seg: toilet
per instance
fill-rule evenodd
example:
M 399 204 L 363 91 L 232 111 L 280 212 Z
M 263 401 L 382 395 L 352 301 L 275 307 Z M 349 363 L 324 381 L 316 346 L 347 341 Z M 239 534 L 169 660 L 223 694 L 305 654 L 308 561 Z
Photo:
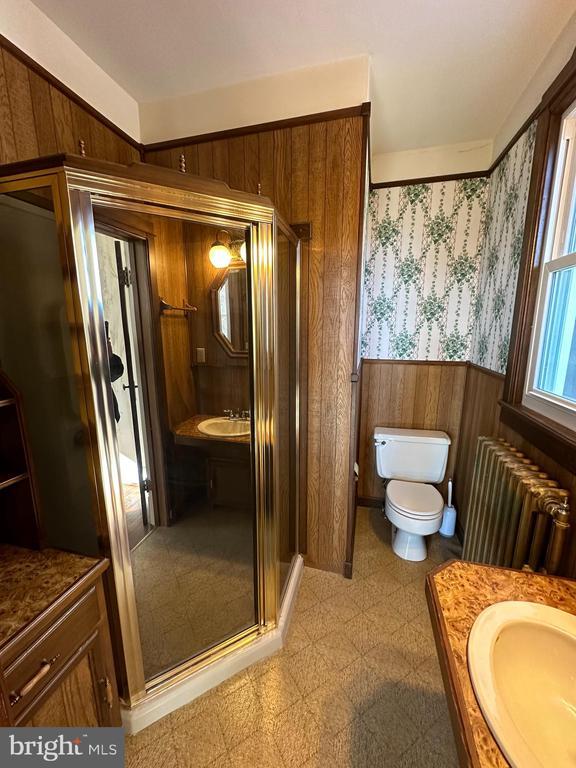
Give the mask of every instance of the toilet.
M 400 558 L 411 561 L 423 561 L 427 556 L 425 536 L 435 533 L 440 529 L 444 506 L 443 497 L 431 483 L 441 483 L 445 474 L 451 437 L 441 431 L 375 427 L 374 434 L 377 472 L 380 477 L 389 481 L 386 488 L 385 513 L 393 528 L 393 550 Z

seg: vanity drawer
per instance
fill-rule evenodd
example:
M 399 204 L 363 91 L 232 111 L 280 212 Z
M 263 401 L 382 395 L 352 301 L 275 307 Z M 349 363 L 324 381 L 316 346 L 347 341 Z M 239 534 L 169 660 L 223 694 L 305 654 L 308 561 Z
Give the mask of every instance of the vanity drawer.
M 16 718 L 42 691 L 46 686 L 62 669 L 71 656 L 77 651 L 79 647 L 94 631 L 98 624 L 100 616 L 96 589 L 92 586 L 82 597 L 58 618 L 51 627 L 34 642 L 4 670 L 6 686 L 9 696 L 9 705 L 12 718 Z

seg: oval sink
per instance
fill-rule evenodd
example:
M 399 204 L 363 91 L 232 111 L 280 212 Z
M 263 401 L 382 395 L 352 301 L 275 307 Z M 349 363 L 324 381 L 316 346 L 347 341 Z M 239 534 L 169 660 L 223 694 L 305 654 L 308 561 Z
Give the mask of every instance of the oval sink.
M 206 435 L 222 437 L 227 437 L 244 436 L 250 434 L 250 421 L 246 419 L 230 419 L 223 417 L 217 417 L 204 420 L 197 425 L 198 430 Z
M 473 686 L 480 708 L 499 746 L 513 768 L 574 768 L 576 764 L 576 616 L 551 607 L 529 602 L 505 601 L 492 605 L 479 614 L 472 628 L 468 643 L 468 665 Z

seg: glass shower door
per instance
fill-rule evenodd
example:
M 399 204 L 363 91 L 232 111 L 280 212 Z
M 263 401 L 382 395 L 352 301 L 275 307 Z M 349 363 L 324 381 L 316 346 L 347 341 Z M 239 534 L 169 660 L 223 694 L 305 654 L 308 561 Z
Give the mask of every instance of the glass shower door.
M 252 398 L 247 231 L 242 227 L 217 225 L 139 212 L 139 241 L 130 242 L 131 215 L 114 210 L 115 225 L 124 230 L 124 241 L 98 232 L 96 236 L 103 300 L 103 317 L 112 340 L 107 358 L 111 374 L 114 354 L 122 359 L 124 370 L 115 382 L 111 375 L 123 499 L 145 680 L 151 681 L 170 674 L 172 670 L 256 625 L 255 505 L 252 484 Z M 146 443 L 159 446 L 161 455 L 147 463 L 149 468 L 162 462 L 165 473 L 154 482 L 166 512 L 149 521 L 145 517 L 148 499 L 155 499 L 141 483 L 147 479 L 139 441 L 145 442 L 149 432 L 155 433 Z M 135 517 L 129 502 L 127 475 L 132 465 L 141 491 Z M 227 265 L 215 266 L 209 258 L 214 242 L 225 243 L 231 258 Z M 157 423 L 144 417 L 154 409 L 148 396 L 156 389 L 154 401 L 159 403 Z M 105 211 L 98 206 L 96 220 L 111 227 Z M 130 316 L 137 306 L 148 307 L 136 323 Z M 134 544 L 135 519 L 140 535 Z M 140 366 L 139 349 L 145 361 Z

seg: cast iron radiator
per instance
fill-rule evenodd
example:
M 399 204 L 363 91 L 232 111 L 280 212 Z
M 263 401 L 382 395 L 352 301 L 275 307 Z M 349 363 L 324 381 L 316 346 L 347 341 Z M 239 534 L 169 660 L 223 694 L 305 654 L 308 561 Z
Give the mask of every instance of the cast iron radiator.
M 504 440 L 479 436 L 477 446 L 464 541 L 463 556 L 465 560 L 489 564 L 542 571 L 553 574 L 558 571 L 569 526 L 568 492 L 564 490 L 527 457 Z

